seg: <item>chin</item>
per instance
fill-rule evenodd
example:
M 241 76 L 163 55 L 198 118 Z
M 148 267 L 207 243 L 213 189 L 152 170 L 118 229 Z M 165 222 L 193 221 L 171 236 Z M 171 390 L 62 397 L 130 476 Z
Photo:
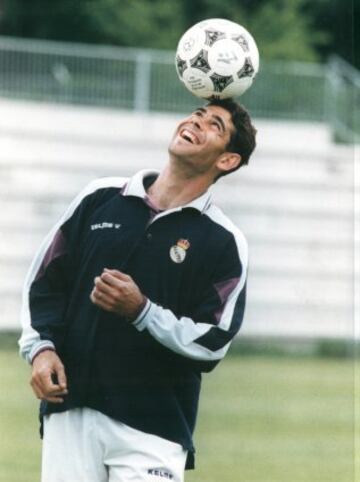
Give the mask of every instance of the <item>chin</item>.
M 193 166 L 194 162 L 189 152 L 188 151 L 187 153 L 185 149 L 178 148 L 174 148 L 174 146 L 170 146 L 168 149 L 170 162 L 178 166 L 189 166 L 187 167 Z
M 169 154 L 174 157 L 182 157 L 180 158 L 192 156 L 191 155 L 191 150 L 188 146 L 182 145 L 179 143 L 173 142 L 175 143 L 171 143 L 168 149 Z

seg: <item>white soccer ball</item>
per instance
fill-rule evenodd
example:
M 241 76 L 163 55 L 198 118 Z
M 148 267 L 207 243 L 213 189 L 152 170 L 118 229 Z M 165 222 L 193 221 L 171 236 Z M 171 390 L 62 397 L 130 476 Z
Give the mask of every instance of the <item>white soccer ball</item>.
M 207 99 L 222 99 L 241 95 L 251 86 L 259 68 L 259 53 L 255 40 L 245 28 L 235 23 L 225 19 L 209 19 L 197 23 L 184 33 L 178 44 L 176 54 L 176 69 L 179 77 L 189 91 L 199 97 Z

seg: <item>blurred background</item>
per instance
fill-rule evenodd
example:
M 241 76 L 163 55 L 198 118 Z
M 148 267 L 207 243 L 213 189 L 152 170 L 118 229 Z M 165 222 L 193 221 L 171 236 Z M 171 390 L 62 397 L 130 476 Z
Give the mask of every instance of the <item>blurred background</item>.
M 28 387 L 29 368 L 18 359 L 16 343 L 20 329 L 19 315 L 22 281 L 37 246 L 69 202 L 88 181 L 100 176 L 127 176 L 142 168 L 160 168 L 167 159 L 167 144 L 179 119 L 200 103 L 178 81 L 173 60 L 177 43 L 185 29 L 205 18 L 224 17 L 244 25 L 254 35 L 260 51 L 261 68 L 252 88 L 239 99 L 249 109 L 258 130 L 258 147 L 248 166 L 214 185 L 214 199 L 242 230 L 250 244 L 249 299 L 243 327 L 228 357 L 213 374 L 204 377 L 204 390 L 197 434 L 198 470 L 186 478 L 190 482 L 289 482 L 353 482 L 360 479 L 359 460 L 355 465 L 355 454 L 360 452 L 358 435 L 360 375 L 356 361 L 356 340 L 360 340 L 359 303 L 359 174 L 360 110 L 359 1 L 343 0 L 197 0 L 95 0 L 51 2 L 44 0 L 0 0 L 0 384 L 0 445 L 0 481 L 32 482 L 39 479 L 40 442 L 37 436 L 36 403 Z

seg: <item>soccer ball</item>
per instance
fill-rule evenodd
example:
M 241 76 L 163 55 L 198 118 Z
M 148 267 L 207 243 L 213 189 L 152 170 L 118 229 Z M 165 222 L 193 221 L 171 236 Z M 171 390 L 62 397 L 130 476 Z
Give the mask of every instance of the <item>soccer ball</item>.
M 209 99 L 222 99 L 241 95 L 251 86 L 259 68 L 259 54 L 257 46 L 252 36 L 244 27 L 225 19 L 209 19 L 197 23 L 184 33 L 178 44 L 176 54 L 176 66 L 177 74 L 188 90 L 198 97 Z

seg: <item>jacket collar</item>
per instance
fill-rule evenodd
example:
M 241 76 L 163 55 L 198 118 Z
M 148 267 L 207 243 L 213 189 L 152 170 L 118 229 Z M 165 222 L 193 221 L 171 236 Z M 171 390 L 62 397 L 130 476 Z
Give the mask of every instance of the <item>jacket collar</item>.
M 147 170 L 142 170 L 137 173 L 129 179 L 128 183 L 124 186 L 122 194 L 125 196 L 135 196 L 144 199 L 148 196 L 147 195 L 144 185 L 144 182 L 147 177 L 159 175 L 159 171 L 145 169 Z M 174 210 L 178 210 L 188 208 L 193 208 L 202 213 L 203 213 L 207 210 L 211 203 L 211 194 L 209 189 L 206 192 L 189 203 L 185 205 L 174 208 Z

